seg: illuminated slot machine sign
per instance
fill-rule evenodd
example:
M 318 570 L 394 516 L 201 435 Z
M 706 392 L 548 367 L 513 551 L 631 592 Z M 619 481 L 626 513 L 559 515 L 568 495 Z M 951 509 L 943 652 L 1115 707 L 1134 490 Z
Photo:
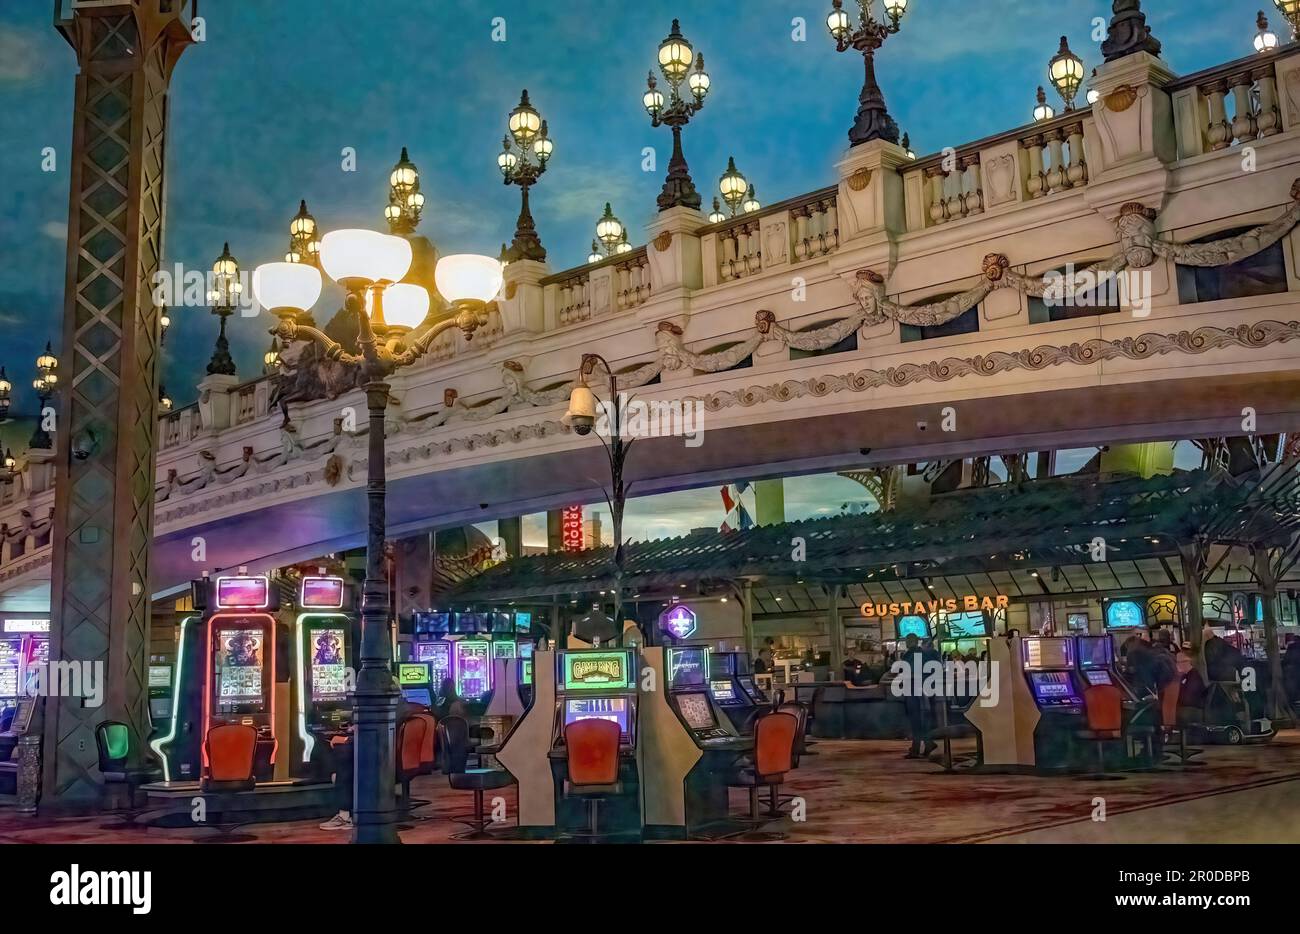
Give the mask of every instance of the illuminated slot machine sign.
M 265 690 L 264 677 L 264 654 L 266 650 L 263 628 L 242 629 L 222 627 L 218 630 L 215 668 L 217 675 L 217 698 L 219 711 L 223 713 L 260 712 L 263 706 Z
M 1146 617 L 1142 607 L 1137 601 L 1129 600 L 1114 600 L 1107 603 L 1105 610 L 1105 624 L 1107 628 L 1114 629 L 1145 628 Z
M 428 663 L 402 663 L 398 665 L 398 680 L 401 693 L 406 702 L 429 707 L 433 706 L 431 679 Z
M 344 603 L 345 583 L 343 579 L 338 577 L 304 577 L 301 583 L 300 606 L 304 609 L 341 609 Z
M 415 647 L 415 661 L 426 662 L 431 666 L 433 681 L 436 687 L 441 687 L 442 681 L 449 676 L 451 669 L 451 643 L 446 641 L 437 641 L 433 642 L 416 642 Z
M 486 695 L 492 686 L 490 657 L 491 643 L 481 640 L 460 640 L 455 643 L 455 669 L 456 689 L 459 696 L 469 701 L 478 701 Z
M 313 701 L 341 700 L 347 697 L 347 669 L 345 653 L 346 629 L 339 628 L 312 628 L 309 638 L 311 678 L 311 697 Z
M 1074 639 L 1069 638 L 1026 638 L 1022 644 L 1023 664 L 1036 700 L 1040 707 L 1079 707 L 1083 701 L 1076 688 L 1072 673 L 1075 663 Z
M 502 641 L 494 640 L 492 644 L 492 653 L 493 659 L 512 659 L 518 657 L 518 648 L 516 643 L 510 640 Z
M 634 686 L 631 668 L 631 653 L 627 651 L 596 651 L 592 652 L 566 652 L 561 655 L 563 669 L 561 675 L 565 692 L 598 691 L 630 691 Z
M 216 611 L 208 622 L 210 656 L 209 719 L 214 715 L 233 721 L 243 715 L 268 713 L 272 705 L 271 679 L 274 668 L 274 617 L 262 611 L 271 604 L 270 582 L 266 576 L 217 578 L 215 592 Z
M 303 577 L 300 585 L 299 605 L 302 612 L 298 619 L 300 638 L 304 643 L 306 667 L 310 672 L 310 699 L 316 703 L 346 700 L 347 694 L 347 670 L 350 617 L 338 611 L 345 605 L 346 585 L 342 577 Z
M 708 679 L 710 649 L 706 646 L 684 646 L 671 648 L 668 652 L 669 678 L 670 688 L 674 690 L 689 688 L 701 689 L 706 686 Z
M 0 709 L 14 705 L 18 696 L 21 655 L 21 638 L 2 638 L 0 642 Z
M 218 578 L 216 584 L 216 609 L 221 610 L 251 610 L 266 609 L 270 603 L 270 592 L 269 579 L 263 575 L 252 577 L 226 577 Z

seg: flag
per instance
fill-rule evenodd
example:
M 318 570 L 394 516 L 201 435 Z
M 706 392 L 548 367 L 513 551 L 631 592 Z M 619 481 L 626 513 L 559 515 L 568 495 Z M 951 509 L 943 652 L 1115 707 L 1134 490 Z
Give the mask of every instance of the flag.
M 720 490 L 725 515 L 719 531 L 727 532 L 752 528 L 754 524 L 754 488 L 750 482 L 739 482 L 723 486 Z

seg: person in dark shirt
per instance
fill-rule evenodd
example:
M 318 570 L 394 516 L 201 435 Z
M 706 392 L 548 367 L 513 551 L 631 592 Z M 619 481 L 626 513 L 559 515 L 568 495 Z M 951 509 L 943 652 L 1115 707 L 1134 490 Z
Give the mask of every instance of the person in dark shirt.
M 760 651 L 758 656 L 754 662 L 754 674 L 768 674 L 772 672 L 773 662 L 772 652 L 770 648 L 765 647 Z
M 903 695 L 904 710 L 908 720 L 911 743 L 905 759 L 926 758 L 938 746 L 930 737 L 933 721 L 931 700 L 923 695 L 922 686 L 925 662 L 938 659 L 938 654 L 929 648 L 921 648 L 916 634 L 909 634 L 906 638 L 906 646 L 899 659 L 910 667 L 910 690 Z

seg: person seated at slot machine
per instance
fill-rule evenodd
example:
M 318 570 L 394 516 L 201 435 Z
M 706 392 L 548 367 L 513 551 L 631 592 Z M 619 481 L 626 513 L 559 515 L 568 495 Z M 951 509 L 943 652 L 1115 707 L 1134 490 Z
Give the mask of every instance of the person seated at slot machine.
M 354 789 L 354 749 L 353 736 L 356 724 L 350 724 L 344 734 L 331 736 L 323 751 L 323 756 L 326 770 L 333 775 L 334 796 L 339 810 L 334 816 L 319 825 L 319 829 L 329 831 L 351 830 L 353 826 L 351 813 Z M 424 709 L 406 701 L 399 692 L 396 713 L 396 722 L 400 723 L 405 718 Z
M 456 716 L 464 718 L 468 716 L 468 706 L 462 698 L 456 692 L 454 679 L 448 677 L 443 680 L 439 695 L 441 700 L 433 709 L 434 716 L 440 720 L 450 716 Z
M 772 650 L 768 647 L 764 647 L 759 653 L 754 662 L 754 674 L 770 674 L 773 670 L 773 655 Z
M 862 662 L 854 656 L 846 659 L 843 665 L 843 680 L 846 685 L 856 687 L 863 686 L 867 683 L 864 673 L 864 667 Z
M 1207 692 L 1207 686 L 1200 672 L 1198 663 L 1199 653 L 1194 648 L 1188 652 L 1190 665 L 1181 678 L 1178 705 L 1177 720 L 1180 725 L 1195 724 L 1204 721 L 1204 709 Z

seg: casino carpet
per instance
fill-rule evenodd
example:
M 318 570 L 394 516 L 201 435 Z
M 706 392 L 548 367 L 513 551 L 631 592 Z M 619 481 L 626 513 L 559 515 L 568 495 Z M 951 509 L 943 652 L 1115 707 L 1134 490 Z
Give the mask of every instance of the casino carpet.
M 1264 746 L 1205 746 L 1205 767 L 1129 774 L 1121 781 L 1098 781 L 1068 776 L 1022 776 L 942 772 L 934 763 L 901 758 L 907 747 L 903 741 L 820 741 L 789 779 L 784 791 L 804 799 L 806 821 L 781 820 L 768 828 L 787 833 L 789 842 L 892 843 L 993 842 L 1033 832 L 1036 840 L 1052 840 L 1052 828 L 1060 827 L 1062 839 L 1080 839 L 1070 827 L 1091 819 L 1096 796 L 1104 797 L 1109 818 L 1249 789 L 1270 789 L 1267 800 L 1287 799 L 1300 806 L 1300 732 L 1286 731 Z M 106 815 L 23 818 L 6 807 L 0 810 L 0 843 L 158 843 L 211 842 L 220 838 L 215 829 L 120 828 L 121 817 Z M 417 813 L 431 820 L 413 822 L 400 835 L 405 843 L 446 843 L 461 827 L 448 819 L 469 811 L 472 795 L 450 790 L 441 775 L 415 780 L 413 796 L 433 801 Z M 243 826 L 239 831 L 263 843 L 346 843 L 349 834 L 318 831 L 316 821 Z M 1210 829 L 1198 836 L 1195 827 L 1181 826 L 1176 839 L 1211 843 L 1223 839 Z M 1256 823 L 1268 840 L 1270 815 L 1250 813 L 1248 804 L 1238 819 Z M 733 790 L 733 811 L 738 814 L 744 809 L 744 793 Z M 1086 839 L 1104 842 L 1107 833 L 1094 825 Z M 504 789 L 507 814 L 515 810 L 514 790 Z M 1280 839 L 1290 831 L 1278 827 L 1279 842 L 1300 842 Z M 1249 796 L 1235 795 L 1232 800 L 1250 801 Z

